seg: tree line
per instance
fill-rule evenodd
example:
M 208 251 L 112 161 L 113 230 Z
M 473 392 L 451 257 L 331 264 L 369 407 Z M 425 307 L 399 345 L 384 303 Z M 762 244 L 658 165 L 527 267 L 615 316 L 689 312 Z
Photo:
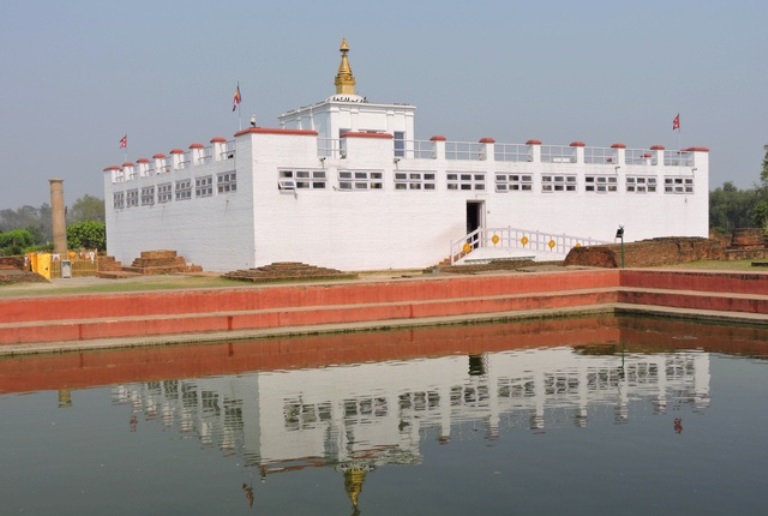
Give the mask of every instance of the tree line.
M 731 182 L 726 182 L 721 186 L 710 192 L 709 201 L 709 225 L 710 229 L 727 234 L 738 228 L 762 228 L 764 232 L 768 232 L 768 147 L 766 151 L 762 164 L 760 175 L 760 183 L 746 190 L 740 190 Z
M 0 256 L 18 255 L 28 252 L 39 251 L 44 252 L 53 250 L 52 212 L 50 205 L 46 203 L 37 208 L 27 205 L 17 209 L 0 209 Z M 106 239 L 104 201 L 96 197 L 86 194 L 66 208 L 67 240 L 69 249 L 96 249 L 100 251 L 106 251 Z

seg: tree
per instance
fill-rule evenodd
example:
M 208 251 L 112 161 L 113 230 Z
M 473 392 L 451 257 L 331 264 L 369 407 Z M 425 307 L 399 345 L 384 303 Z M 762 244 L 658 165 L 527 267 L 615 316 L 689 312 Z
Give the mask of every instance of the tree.
M 0 210 L 0 232 L 25 228 L 29 229 L 35 238 L 35 244 L 43 244 L 52 240 L 52 229 L 51 210 L 49 204 L 43 204 L 40 208 L 36 208 L 26 205 L 16 210 L 10 209 Z
M 104 222 L 96 221 L 86 221 L 69 225 L 67 228 L 67 242 L 70 249 L 95 249 L 102 251 L 106 251 L 106 226 Z
M 0 256 L 6 256 L 19 255 L 23 253 L 25 249 L 33 245 L 34 243 L 32 234 L 25 229 L 15 229 L 7 232 L 0 233 Z
M 105 209 L 103 200 L 87 194 L 75 201 L 71 207 L 67 210 L 67 223 L 71 224 L 88 221 L 96 221 L 105 222 Z
M 754 207 L 751 213 L 754 224 L 762 228 L 764 233 L 768 233 L 768 144 L 764 148 L 766 152 L 763 159 L 762 168 L 760 176 L 762 186 L 759 191 L 762 198 Z
M 733 229 L 753 226 L 751 213 L 758 199 L 757 190 L 740 190 L 731 182 L 726 182 L 722 186 L 710 192 L 709 206 L 710 210 L 710 228 L 714 229 L 723 233 L 730 233 Z

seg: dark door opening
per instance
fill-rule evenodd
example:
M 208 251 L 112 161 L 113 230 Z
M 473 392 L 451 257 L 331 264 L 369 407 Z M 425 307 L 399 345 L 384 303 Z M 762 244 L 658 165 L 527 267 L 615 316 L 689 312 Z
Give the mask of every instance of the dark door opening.
M 483 223 L 484 201 L 467 201 L 466 206 L 466 227 L 467 235 L 482 227 Z M 480 240 L 480 235 L 473 235 L 467 242 L 474 248 L 478 248 Z

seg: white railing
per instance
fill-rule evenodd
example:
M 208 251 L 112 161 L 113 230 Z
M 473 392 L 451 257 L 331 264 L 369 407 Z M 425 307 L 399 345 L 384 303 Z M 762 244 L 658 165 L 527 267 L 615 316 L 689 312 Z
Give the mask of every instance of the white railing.
M 541 162 L 558 163 L 576 163 L 576 152 L 575 147 L 555 145 L 541 145 Z
M 415 159 L 434 159 L 437 157 L 436 152 L 436 147 L 435 142 L 424 140 L 415 140 L 406 142 L 406 156 Z
M 485 144 L 468 142 L 446 142 L 445 147 L 445 160 L 458 160 L 481 161 L 486 159 L 485 152 Z
M 603 164 L 618 165 L 618 156 L 617 149 L 613 148 L 593 147 L 584 147 L 584 162 L 590 164 Z
M 507 250 L 523 250 L 533 252 L 538 256 L 550 254 L 554 257 L 559 257 L 567 254 L 573 247 L 610 244 L 611 242 L 594 239 L 590 237 L 581 237 L 507 227 L 508 228 L 479 228 L 450 244 L 450 259 L 452 265 L 461 258 L 480 248 L 487 248 Z
M 692 152 L 682 151 L 664 151 L 664 166 L 686 166 L 691 167 L 694 163 L 694 158 Z
M 532 161 L 531 146 L 526 144 L 496 144 L 494 149 L 495 161 L 524 162 Z
M 625 162 L 628 165 L 655 165 L 657 164 L 654 151 L 638 149 L 626 149 Z

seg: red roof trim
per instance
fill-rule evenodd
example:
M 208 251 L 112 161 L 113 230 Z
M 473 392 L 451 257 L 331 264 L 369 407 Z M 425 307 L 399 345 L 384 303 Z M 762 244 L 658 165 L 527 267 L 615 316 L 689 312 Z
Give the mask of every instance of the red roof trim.
M 227 141 L 227 139 L 222 137 L 215 137 L 210 140 L 210 143 L 226 143 Z
M 103 169 L 104 172 L 112 171 L 116 171 L 121 170 L 121 167 L 116 165 L 112 165 Z
M 165 159 L 166 157 L 166 155 L 161 153 L 156 153 L 158 154 L 153 155 L 153 159 Z
M 134 165 L 134 163 L 132 162 L 126 162 L 121 166 L 126 167 L 133 167 Z
M 572 147 L 585 147 L 585 143 L 581 141 L 575 141 L 568 144 Z
M 194 143 L 189 146 L 189 149 L 204 149 L 205 146 L 202 144 L 198 143 Z
M 490 137 L 484 137 L 479 140 L 479 143 L 484 144 L 491 144 L 495 143 L 495 139 L 494 139 Z
M 348 132 L 340 136 L 343 138 L 358 138 L 381 139 L 392 139 L 394 135 L 387 133 L 379 133 L 357 132 Z
M 430 141 L 446 141 L 446 137 L 441 135 L 435 135 L 430 138 Z
M 626 145 L 622 143 L 615 143 L 611 145 L 611 148 L 620 149 L 626 149 Z
M 526 145 L 541 145 L 542 143 L 540 140 L 536 139 L 529 139 L 526 143 Z
M 650 150 L 665 150 L 665 147 L 662 145 L 654 145 L 650 147 Z
M 181 149 L 177 148 L 173 148 L 175 149 L 170 150 L 170 154 L 184 154 L 185 151 Z
M 683 149 L 684 151 L 693 152 L 709 152 L 709 148 L 705 147 L 695 146 L 693 147 L 689 147 L 685 149 Z
M 149 163 L 149 160 L 146 158 L 139 158 L 137 161 L 137 163 L 143 163 L 141 164 Z
M 310 130 L 287 129 L 252 127 L 237 132 L 234 136 L 237 137 L 249 134 L 262 134 L 285 135 L 293 135 L 316 136 L 318 135 L 317 131 Z

